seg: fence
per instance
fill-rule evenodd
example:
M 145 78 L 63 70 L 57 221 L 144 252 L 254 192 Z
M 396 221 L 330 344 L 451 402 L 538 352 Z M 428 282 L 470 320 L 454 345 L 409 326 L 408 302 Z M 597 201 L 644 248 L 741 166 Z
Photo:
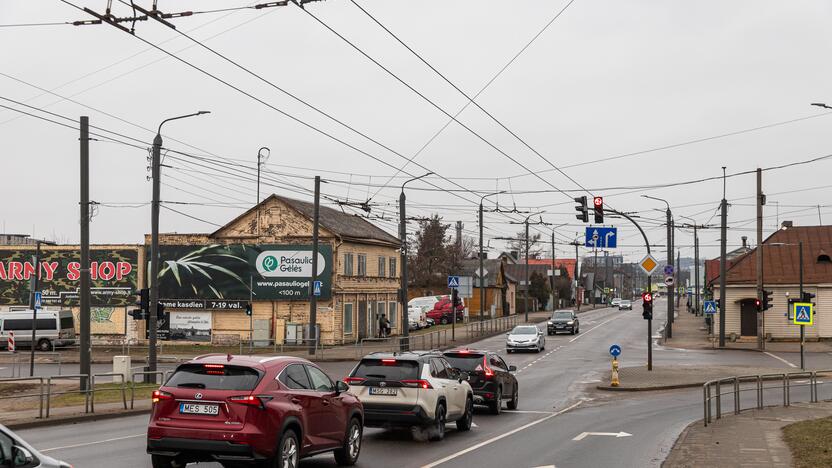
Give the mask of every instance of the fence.
M 733 413 L 738 414 L 745 409 L 753 409 L 750 407 L 742 408 L 742 400 L 743 392 L 755 392 L 756 402 L 753 408 L 762 409 L 765 404 L 765 395 L 766 391 L 778 390 L 778 393 L 782 393 L 782 406 L 789 406 L 792 401 L 792 390 L 808 386 L 809 394 L 809 402 L 819 402 L 819 386 L 830 382 L 818 381 L 818 376 L 832 377 L 832 370 L 819 370 L 784 373 L 737 376 L 709 381 L 703 384 L 703 401 L 704 421 L 705 427 L 715 419 L 720 419 L 723 413 L 722 406 L 724 395 L 731 395 Z M 730 391 L 722 391 L 725 386 L 729 387 Z M 767 382 L 774 382 L 774 385 L 766 385 Z
M 2 353 L 7 356 L 11 354 L 12 359 L 9 366 L 10 377 L 22 377 L 29 372 L 31 357 L 30 353 Z M 51 364 L 57 364 L 58 375 L 62 374 L 62 355 L 58 352 L 40 352 L 38 351 L 36 355 L 36 363 L 40 364 L 44 363 Z

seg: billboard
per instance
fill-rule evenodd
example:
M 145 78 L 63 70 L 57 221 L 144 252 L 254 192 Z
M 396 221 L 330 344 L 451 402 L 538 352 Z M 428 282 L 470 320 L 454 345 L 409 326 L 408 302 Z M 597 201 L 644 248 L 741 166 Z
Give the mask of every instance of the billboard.
M 125 306 L 131 302 L 131 293 L 137 289 L 138 273 L 138 249 L 101 249 L 91 248 L 90 253 L 91 306 Z M 40 280 L 39 289 L 43 292 L 43 306 L 78 306 L 78 293 L 80 285 L 80 249 L 42 249 L 40 263 Z M 30 283 L 34 276 L 35 269 L 34 264 L 35 249 L 0 249 L 0 305 L 29 305 Z
M 309 298 L 309 287 L 312 270 L 312 245 L 259 245 L 231 244 L 227 245 L 190 246 L 176 245 L 159 246 L 161 258 L 159 277 L 160 297 L 169 308 L 179 304 L 188 309 L 241 309 L 251 296 L 255 300 L 304 300 Z M 318 261 L 318 278 L 322 283 L 320 299 L 331 298 L 332 282 L 332 246 L 327 244 L 319 246 Z

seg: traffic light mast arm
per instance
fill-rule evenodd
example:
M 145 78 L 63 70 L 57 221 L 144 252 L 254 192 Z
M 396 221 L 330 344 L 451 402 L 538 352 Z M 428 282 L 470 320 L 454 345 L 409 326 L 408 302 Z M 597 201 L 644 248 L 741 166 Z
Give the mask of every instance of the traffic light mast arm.
M 643 229 L 633 218 L 626 214 L 609 208 L 604 208 L 604 210 L 623 217 L 627 219 L 635 225 L 635 226 L 640 232 L 644 240 L 647 252 L 650 255 L 651 251 L 648 239 Z

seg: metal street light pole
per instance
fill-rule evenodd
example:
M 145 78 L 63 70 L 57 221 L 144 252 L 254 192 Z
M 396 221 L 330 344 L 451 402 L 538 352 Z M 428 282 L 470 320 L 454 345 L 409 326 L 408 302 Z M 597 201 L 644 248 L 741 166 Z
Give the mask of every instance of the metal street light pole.
M 257 196 L 256 205 L 260 204 L 261 201 L 260 196 L 260 182 L 261 168 L 266 162 L 270 156 L 270 148 L 263 146 L 258 151 L 257 178 Z M 259 205 L 258 207 L 256 224 L 257 222 L 257 235 L 259 240 L 261 231 L 260 228 L 260 210 Z M 266 152 L 265 156 L 263 153 L 264 149 Z
M 689 217 L 680 215 L 681 218 L 687 219 L 693 222 L 692 226 L 694 234 L 694 250 L 695 264 L 694 268 L 695 280 L 695 315 L 700 314 L 700 285 L 699 262 L 699 251 L 698 228 L 699 227 L 694 219 Z
M 673 266 L 674 262 L 673 247 L 673 221 L 672 214 L 669 202 L 664 199 L 648 195 L 642 195 L 642 197 L 663 202 L 666 204 L 667 242 L 667 265 Z M 666 338 L 672 338 L 672 326 L 674 319 L 674 301 L 675 285 L 672 285 L 667 288 L 668 293 L 667 306 Z
M 400 277 L 401 281 L 400 286 L 400 299 L 402 311 L 401 317 L 402 334 L 404 338 L 401 344 L 401 350 L 405 351 L 409 350 L 409 322 L 408 299 L 408 287 L 406 221 L 406 197 L 404 189 L 407 184 L 411 182 L 434 174 L 433 172 L 429 172 L 424 175 L 412 178 L 404 182 L 401 186 L 399 201 L 400 224 L 399 228 L 400 248 L 400 258 L 401 270 Z
M 485 284 L 484 261 L 484 246 L 483 231 L 484 227 L 483 210 L 483 202 L 485 198 L 495 195 L 506 193 L 506 191 L 504 190 L 483 195 L 480 200 L 478 213 L 479 227 L 479 272 L 478 274 L 480 278 L 480 305 L 479 318 L 481 323 L 484 319 L 485 303 Z
M 147 371 L 153 372 L 157 371 L 157 354 L 156 350 L 157 338 L 157 313 L 159 297 L 158 277 L 160 265 L 159 240 L 160 181 L 161 169 L 161 150 L 163 141 L 161 135 L 161 129 L 164 124 L 171 121 L 197 116 L 210 113 L 210 111 L 199 111 L 195 113 L 165 119 L 160 124 L 153 142 L 152 155 L 152 178 L 153 184 L 152 188 L 151 241 L 151 273 L 149 277 L 150 285 L 150 312 L 148 318 L 149 350 Z

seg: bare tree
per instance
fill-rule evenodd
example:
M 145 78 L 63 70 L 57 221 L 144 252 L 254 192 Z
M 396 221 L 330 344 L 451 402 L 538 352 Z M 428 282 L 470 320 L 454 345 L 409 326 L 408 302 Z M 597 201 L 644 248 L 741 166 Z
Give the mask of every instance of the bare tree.
M 513 237 L 513 239 L 507 242 L 508 251 L 517 251 L 519 254 L 519 260 L 525 260 L 526 243 L 525 230 L 522 230 Z M 545 247 L 541 241 L 541 233 L 530 233 L 529 240 L 529 258 L 540 258 L 542 255 Z

